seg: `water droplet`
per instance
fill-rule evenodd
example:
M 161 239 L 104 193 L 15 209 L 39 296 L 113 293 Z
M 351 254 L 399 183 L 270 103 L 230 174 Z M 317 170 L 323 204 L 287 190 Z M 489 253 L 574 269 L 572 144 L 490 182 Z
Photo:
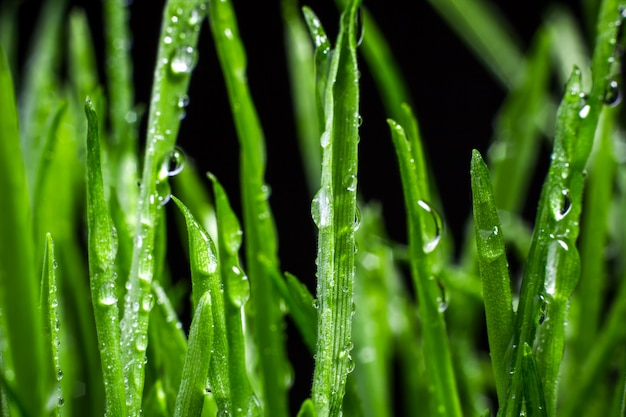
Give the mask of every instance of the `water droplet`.
M 170 70 L 173 75 L 182 75 L 191 73 L 196 64 L 197 60 L 197 53 L 192 46 L 184 46 L 184 45 L 175 49 L 170 58 Z
M 179 119 L 182 120 L 186 117 L 186 110 L 185 110 L 189 103 L 189 97 L 187 94 L 183 94 L 178 97 L 178 98 L 176 102 L 176 107 L 179 113 Z
M 65 403 L 65 401 L 63 397 L 61 396 L 59 396 L 58 401 L 58 405 L 59 407 L 63 407 Z
M 438 280 L 438 286 L 440 290 L 440 294 L 436 299 L 438 306 L 438 310 L 441 314 L 442 313 L 446 311 L 448 307 L 447 296 L 446 298 L 445 288 L 442 282 Z
M 57 381 L 61 381 L 62 380 L 64 375 L 62 370 L 60 369 L 58 369 L 57 372 Z
M 165 36 L 164 39 L 164 43 L 168 45 L 172 43 L 172 38 L 169 36 Z
M 320 307 L 320 303 L 319 299 L 315 298 L 313 301 L 313 305 L 314 309 L 319 309 Z
M 151 293 L 144 293 L 142 297 L 141 303 L 141 307 L 144 312 L 148 312 L 151 310 L 153 303 L 153 297 Z
M 588 115 L 590 111 L 590 106 L 587 104 L 585 104 L 579 112 L 579 116 L 581 119 L 585 119 Z
M 604 94 L 604 104 L 610 107 L 615 107 L 621 102 L 622 98 L 621 90 L 620 90 L 618 82 L 614 80 L 610 80 L 608 84 L 607 83 L 607 88 Z
M 248 278 L 238 266 L 232 265 L 231 271 L 226 282 L 228 289 L 228 295 L 230 300 L 235 306 L 240 308 L 243 307 L 250 297 L 250 287 Z
M 203 13 L 199 10 L 197 9 L 193 9 L 190 14 L 188 19 L 188 23 L 189 25 L 194 26 L 200 23 L 203 17 Z
M 355 368 L 355 362 L 351 355 L 348 355 L 347 360 L 348 362 L 346 372 L 348 374 L 353 372 Z
M 561 220 L 570 212 L 572 204 L 569 189 L 563 189 L 560 193 L 557 206 L 554 208 L 553 212 L 556 220 L 559 221 Z
M 315 195 L 312 202 L 311 211 L 312 217 L 315 224 L 320 228 L 330 225 L 331 221 L 331 206 L 330 197 L 328 192 L 327 187 L 322 187 Z
M 356 206 L 355 209 L 355 214 L 354 229 L 355 233 L 360 227 L 361 223 L 361 214 L 360 210 L 358 206 Z
M 327 148 L 330 144 L 330 132 L 326 131 L 322 134 L 320 141 L 322 148 Z
M 359 7 L 356 14 L 355 21 L 355 30 L 357 37 L 356 43 L 357 47 L 360 46 L 363 40 L 365 31 L 364 24 L 363 12 L 362 7 Z
M 142 334 L 137 337 L 135 344 L 136 349 L 141 352 L 146 351 L 148 343 L 148 339 L 146 334 Z
M 137 121 L 137 112 L 131 110 L 126 113 L 125 118 L 126 122 L 130 124 L 138 122 Z
M 116 288 L 114 282 L 106 282 L 100 287 L 99 294 L 99 302 L 103 305 L 112 305 L 117 303 L 117 299 Z
M 423 245 L 423 249 L 424 253 L 429 253 L 433 252 L 439 243 L 443 227 L 443 223 L 441 217 L 437 211 L 426 202 L 422 200 L 418 200 L 418 206 L 423 210 L 431 215 L 433 222 L 434 229 L 432 234 L 428 236 Z
M 348 174 L 344 177 L 343 181 L 343 185 L 348 191 L 355 192 L 357 188 L 357 179 L 356 175 L 352 174 Z
M 179 147 L 175 147 L 169 154 L 166 158 L 165 161 L 166 166 L 164 168 L 167 175 L 171 177 L 176 175 L 182 171 L 185 165 L 185 155 L 183 151 Z

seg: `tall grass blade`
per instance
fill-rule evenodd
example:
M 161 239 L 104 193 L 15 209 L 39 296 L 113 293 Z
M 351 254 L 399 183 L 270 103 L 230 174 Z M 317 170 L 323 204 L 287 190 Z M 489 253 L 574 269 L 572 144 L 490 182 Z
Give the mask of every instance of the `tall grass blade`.
M 207 291 L 200 298 L 193 318 L 189 335 L 189 345 L 183 366 L 181 383 L 176 403 L 174 417 L 193 417 L 201 415 L 205 397 L 207 393 L 207 377 L 212 356 L 213 336 L 213 325 L 212 299 L 211 294 Z
M 106 411 L 112 415 L 126 415 L 125 389 L 120 344 L 119 316 L 115 265 L 117 250 L 117 233 L 110 216 L 104 196 L 104 189 L 101 166 L 100 146 L 97 118 L 93 104 L 90 99 L 86 99 L 85 108 L 88 123 L 87 144 L 87 188 L 88 238 L 89 267 L 92 301 L 99 344 L 105 389 Z
M 312 393 L 317 413 L 321 417 L 341 415 L 347 375 L 353 370 L 351 331 L 355 261 L 355 220 L 357 216 L 356 195 L 358 159 L 359 91 L 356 46 L 357 39 L 355 18 L 360 1 L 351 1 L 341 15 L 340 30 L 330 64 L 324 95 L 325 130 L 321 137 L 322 155 L 322 168 L 321 187 L 313 199 L 312 216 L 319 230 L 318 237 L 317 275 L 318 329 L 316 356 Z
M 196 43 L 207 6 L 204 0 L 185 1 L 181 0 L 169 0 L 165 6 L 154 78 L 149 115 L 147 141 L 144 159 L 137 214 L 135 221 L 135 233 L 131 269 L 127 284 L 127 293 L 124 304 L 124 316 L 121 322 L 122 354 L 124 365 L 124 376 L 128 379 L 127 392 L 128 416 L 139 415 L 144 382 L 144 364 L 150 310 L 132 308 L 136 305 L 151 305 L 146 300 L 152 297 L 151 284 L 156 273 L 157 225 L 164 227 L 163 206 L 170 198 L 169 178 L 180 171 L 178 153 L 174 149 L 183 109 L 179 104 L 186 97 L 190 76 L 197 60 Z
M 35 268 L 35 251 L 32 238 L 31 207 L 27 182 L 27 171 L 20 146 L 20 135 L 18 129 L 18 118 L 11 75 L 4 51 L 0 47 L 0 139 L 0 194 L 2 198 L 0 222 L 0 279 L 2 315 L 6 328 L 5 338 L 6 346 L 3 357 L 6 362 L 11 357 L 12 367 L 5 372 L 8 382 L 16 387 L 16 395 L 23 401 L 27 398 L 33 398 L 24 403 L 30 415 L 37 415 L 43 411 L 43 387 L 39 372 L 43 368 L 44 360 L 42 333 L 43 325 L 37 312 L 39 283 Z
M 445 311 L 444 300 L 433 269 L 434 258 L 431 254 L 436 248 L 441 232 L 440 220 L 427 201 L 428 197 L 424 195 L 424 178 L 418 178 L 419 165 L 422 161 L 416 159 L 411 145 L 403 128 L 392 120 L 388 120 L 399 161 L 408 220 L 411 272 L 415 283 L 421 318 L 423 325 L 423 348 L 426 364 L 426 370 L 429 376 L 429 391 L 435 394 L 431 410 L 432 415 L 447 416 L 461 416 L 461 410 L 451 358 L 443 313 Z M 428 223 L 435 222 L 435 235 L 425 238 L 424 233 Z
M 268 187 L 264 181 L 266 160 L 264 138 L 245 75 L 247 67 L 245 49 L 240 36 L 232 3 L 228 0 L 210 2 L 209 21 L 228 93 L 235 126 L 241 147 L 241 189 L 246 240 L 246 262 L 251 288 L 253 329 L 259 356 L 259 376 L 262 392 L 262 406 L 267 416 L 283 417 L 287 415 L 287 402 L 288 368 L 284 345 L 282 314 L 279 308 L 279 299 L 267 270 L 278 270 L 276 233 L 268 201 Z
M 479 269 L 482 282 L 482 291 L 484 302 L 491 359 L 499 402 L 503 403 L 506 395 L 509 367 L 507 359 L 507 353 L 512 339 L 514 316 L 512 305 L 511 284 L 506 256 L 503 232 L 495 201 L 487 167 L 478 151 L 474 150 L 472 155 L 471 168 L 474 223 Z

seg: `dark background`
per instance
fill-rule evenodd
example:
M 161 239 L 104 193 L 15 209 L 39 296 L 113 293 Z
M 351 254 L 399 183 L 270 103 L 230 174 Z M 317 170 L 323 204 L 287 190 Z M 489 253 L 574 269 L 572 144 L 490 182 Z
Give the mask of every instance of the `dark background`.
M 469 166 L 471 151 L 474 147 L 485 153 L 492 136 L 492 124 L 506 92 L 440 17 L 427 1 L 365 0 L 364 4 L 377 20 L 391 47 L 408 83 L 427 152 L 442 199 L 446 231 L 453 234 L 458 243 L 471 208 Z M 293 122 L 284 44 L 280 1 L 234 1 L 240 31 L 247 49 L 249 83 L 266 136 L 268 165 L 266 179 L 272 190 L 270 201 L 278 227 L 282 268 L 293 273 L 313 288 L 316 247 L 315 229 L 310 218 L 310 196 L 305 183 Z M 186 119 L 182 123 L 178 144 L 186 151 L 189 160 L 202 172 L 211 171 L 220 179 L 229 194 L 235 210 L 240 214 L 238 141 L 235 134 L 223 81 L 209 30 L 205 23 L 199 42 L 199 61 L 191 81 Z M 361 59 L 361 112 L 363 120 L 360 145 L 359 192 L 364 201 L 381 201 L 389 234 L 393 240 L 405 242 L 405 216 L 398 169 L 386 122 L 386 115 L 368 70 Z M 148 104 L 164 1 L 135 0 L 130 5 L 136 102 Z M 525 52 L 546 11 L 546 1 L 530 0 L 524 2 L 506 1 L 496 2 Z M 70 4 L 87 9 L 101 68 L 103 60 L 102 13 L 100 1 L 82 0 Z M 332 0 L 313 0 L 301 4 L 310 6 L 318 15 L 332 40 L 337 32 L 339 15 Z M 39 1 L 24 0 L 20 14 L 20 58 L 24 59 L 28 37 L 34 27 Z M 188 274 L 180 241 L 174 235 L 169 249 L 174 278 L 186 278 Z M 308 391 L 310 381 L 297 376 L 294 389 L 298 393 L 291 403 L 296 406 Z M 311 364 L 297 356 L 292 358 L 295 368 L 310 369 Z M 294 350 L 304 349 L 297 338 L 289 337 Z M 532 190 L 530 201 L 536 201 L 538 190 Z M 579 2 L 574 2 L 573 11 L 579 16 Z M 145 127 L 141 132 L 142 141 L 145 135 Z

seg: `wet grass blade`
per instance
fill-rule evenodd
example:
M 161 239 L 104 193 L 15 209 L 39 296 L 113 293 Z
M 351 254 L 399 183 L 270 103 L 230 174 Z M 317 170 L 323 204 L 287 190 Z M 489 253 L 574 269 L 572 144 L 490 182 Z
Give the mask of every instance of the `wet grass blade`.
M 429 375 L 429 390 L 434 396 L 431 414 L 443 416 L 461 416 L 461 411 L 443 313 L 445 309 L 442 305 L 444 300 L 433 269 L 434 260 L 432 253 L 436 248 L 441 232 L 440 220 L 426 201 L 428 197 L 424 195 L 424 178 L 418 178 L 420 160 L 416 159 L 410 143 L 402 127 L 392 120 L 388 120 L 399 161 L 408 220 L 411 272 L 415 283 L 421 318 L 423 325 L 423 352 L 426 363 L 426 370 Z M 437 226 L 434 236 L 425 239 L 424 232 L 428 223 L 434 221 Z
M 85 108 L 88 123 L 87 144 L 87 194 L 89 267 L 92 301 L 100 350 L 102 371 L 105 384 L 106 410 L 113 415 L 126 415 L 126 396 L 122 365 L 122 354 L 120 348 L 120 334 L 115 262 L 117 251 L 116 230 L 110 217 L 104 195 L 104 189 L 101 166 L 100 146 L 97 118 L 93 104 L 90 99 L 86 99 Z
M 511 283 L 508 268 L 503 232 L 494 197 L 488 170 L 480 154 L 475 149 L 472 154 L 471 169 L 474 223 L 479 269 L 482 282 L 482 291 L 484 302 L 491 359 L 499 402 L 503 403 L 506 393 L 509 367 L 507 356 L 513 334 L 514 315 L 512 306 Z
M 180 171 L 174 148 L 183 109 L 179 104 L 186 96 L 191 73 L 197 61 L 196 45 L 199 31 L 207 6 L 204 0 L 187 1 L 181 0 L 169 0 L 165 6 L 150 106 L 147 139 L 136 219 L 132 261 L 124 305 L 124 316 L 121 322 L 122 354 L 124 365 L 124 377 L 128 380 L 127 390 L 128 416 L 136 416 L 140 412 L 144 381 L 144 363 L 150 310 L 132 308 L 136 305 L 142 306 L 150 305 L 152 280 L 156 273 L 157 225 L 165 220 L 162 215 L 163 205 L 170 199 L 170 188 L 168 178 Z
M 212 298 L 210 292 L 205 292 L 200 298 L 193 318 L 189 335 L 188 348 L 182 372 L 182 378 L 174 413 L 174 417 L 192 417 L 201 416 L 207 388 L 207 376 L 209 372 L 209 365 L 212 357 L 213 335 L 213 325 Z
M 317 285 L 318 319 L 318 334 L 312 396 L 317 413 L 321 417 L 341 415 L 347 375 L 353 368 L 351 333 L 353 294 L 353 284 L 355 269 L 355 220 L 357 216 L 356 197 L 358 159 L 359 94 L 358 73 L 356 55 L 356 29 L 355 18 L 360 1 L 351 1 L 341 15 L 340 30 L 330 64 L 324 95 L 325 130 L 321 137 L 322 155 L 322 168 L 321 187 L 313 199 L 312 208 L 312 217 L 318 228 Z
M 230 403 L 235 415 L 258 416 L 261 412 L 257 398 L 248 379 L 243 328 L 244 324 L 243 320 L 245 309 L 250 297 L 250 287 L 248 279 L 239 262 L 239 251 L 241 246 L 243 233 L 239 221 L 232 209 L 226 192 L 215 176 L 209 175 L 213 185 L 213 191 L 217 216 L 217 228 L 219 260 L 219 266 L 224 286 L 224 312 L 228 345 L 228 373 L 230 384 Z
M 211 298 L 212 324 L 213 331 L 212 342 L 212 358 L 208 375 L 211 386 L 211 390 L 221 412 L 228 414 L 232 413 L 231 406 L 231 394 L 229 368 L 229 354 L 225 316 L 224 285 L 218 265 L 217 251 L 211 238 L 179 199 L 171 197 L 185 217 L 188 233 L 190 260 L 192 280 L 192 307 L 197 307 L 201 297 L 208 292 Z
M 56 274 L 57 263 L 54 251 L 54 243 L 50 234 L 47 234 L 44 254 L 40 298 L 40 306 L 44 331 L 46 358 L 47 365 L 44 371 L 44 392 L 47 400 L 46 407 L 46 416 L 60 416 L 60 409 L 64 404 L 64 400 L 60 383 L 63 376 L 61 367 L 59 350 L 60 346 L 59 327 L 60 320 L 58 291 L 57 287 Z
M 246 262 L 251 288 L 252 312 L 255 341 L 259 354 L 259 375 L 262 391 L 262 406 L 266 414 L 278 417 L 287 416 L 287 377 L 288 367 L 284 344 L 284 336 L 281 332 L 282 326 L 282 314 L 279 308 L 279 297 L 268 274 L 268 269 L 278 270 L 277 247 L 276 233 L 268 201 L 268 187 L 264 181 L 266 160 L 264 135 L 252 99 L 245 75 L 247 69 L 245 48 L 240 37 L 233 6 L 229 0 L 210 2 L 209 21 L 228 93 L 235 126 L 241 147 L 241 191 L 243 204 L 244 230 L 246 237 Z

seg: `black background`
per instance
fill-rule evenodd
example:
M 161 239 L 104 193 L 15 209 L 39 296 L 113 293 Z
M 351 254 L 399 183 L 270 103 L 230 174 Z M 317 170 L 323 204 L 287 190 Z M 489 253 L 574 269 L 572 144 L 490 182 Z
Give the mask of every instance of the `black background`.
M 447 233 L 452 233 L 458 242 L 471 208 L 469 166 L 471 149 L 475 148 L 484 153 L 491 139 L 494 117 L 507 92 L 464 45 L 427 1 L 365 0 L 365 4 L 377 20 L 390 45 L 408 83 L 426 148 L 442 198 Z M 281 268 L 297 275 L 310 286 L 314 287 L 315 230 L 310 217 L 310 195 L 306 187 L 294 128 L 285 55 L 280 1 L 234 1 L 240 31 L 247 49 L 249 83 L 266 136 L 268 165 L 266 179 L 272 190 L 270 202 L 279 228 Z M 233 127 L 227 98 L 209 29 L 205 23 L 199 41 L 199 61 L 191 81 L 186 119 L 182 123 L 179 140 L 189 159 L 201 172 L 210 171 L 220 179 L 229 194 L 235 210 L 240 214 L 238 141 Z M 405 242 L 405 219 L 398 169 L 386 122 L 386 115 L 368 70 L 361 59 L 361 112 L 363 120 L 360 145 L 359 192 L 364 201 L 376 200 L 382 203 L 385 220 L 391 239 Z M 164 1 L 134 0 L 130 5 L 136 102 L 148 104 Z M 508 1 L 496 2 L 518 38 L 521 49 L 525 51 L 546 10 L 546 1 L 530 0 L 524 2 Z M 102 13 L 100 1 L 81 0 L 69 4 L 87 9 L 101 69 L 103 60 Z M 20 14 L 20 57 L 23 61 L 40 2 L 27 0 L 22 2 Z M 337 31 L 339 14 L 332 0 L 313 0 L 307 3 L 318 15 L 332 40 Z M 186 262 L 181 259 L 181 241 L 174 234 L 169 248 L 174 278 L 187 278 Z M 309 379 L 297 377 L 295 383 L 296 396 L 291 403 L 296 407 L 309 388 Z M 297 355 L 292 358 L 295 368 L 310 368 L 310 362 Z M 305 350 L 296 338 L 289 337 L 292 348 Z M 538 193 L 535 189 L 531 194 L 531 213 Z M 572 10 L 579 16 L 579 3 L 575 2 Z M 547 156 L 538 166 L 547 165 Z M 142 141 L 145 136 L 145 127 L 141 132 Z

